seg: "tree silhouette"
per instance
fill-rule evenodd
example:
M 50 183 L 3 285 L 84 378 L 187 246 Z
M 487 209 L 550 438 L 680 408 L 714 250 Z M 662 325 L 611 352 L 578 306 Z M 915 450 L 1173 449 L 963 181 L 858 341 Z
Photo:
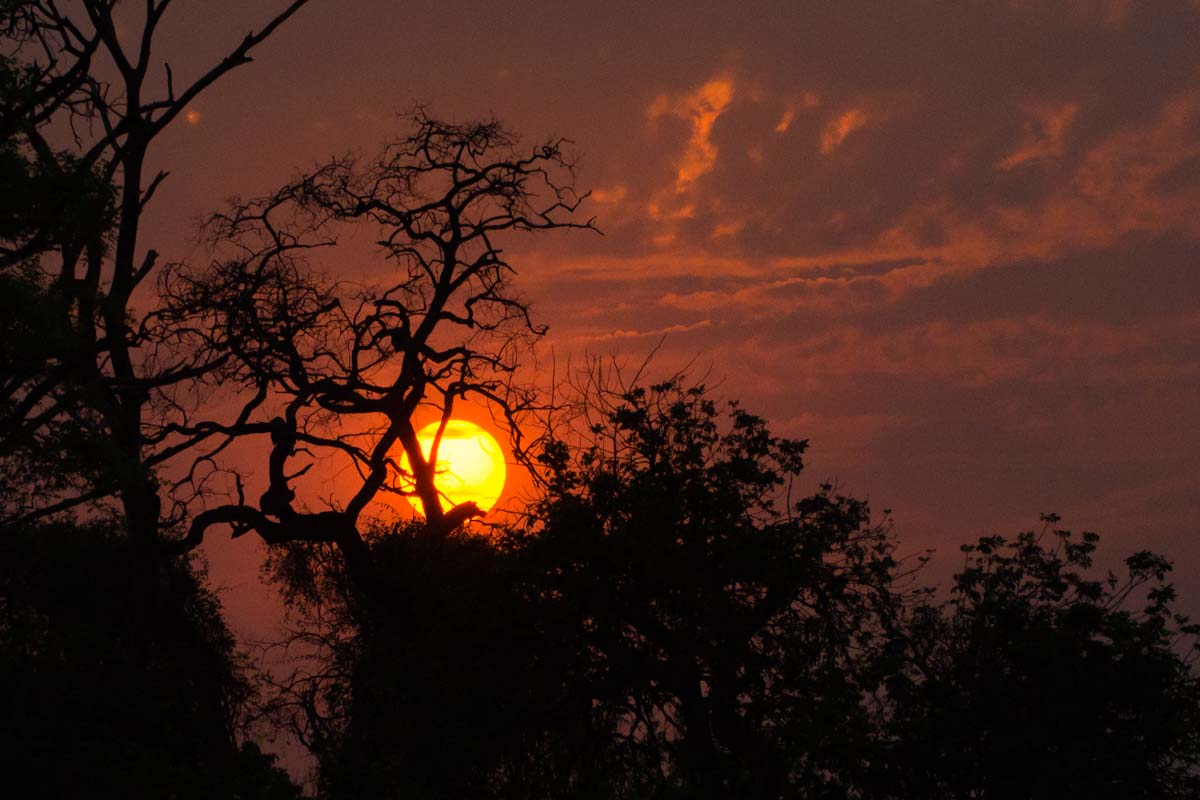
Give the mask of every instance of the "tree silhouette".
M 904 594 L 887 527 L 871 524 L 866 504 L 837 494 L 830 485 L 796 502 L 785 491 L 800 472 L 806 443 L 771 436 L 764 421 L 732 404 L 724 415 L 700 387 L 687 387 L 677 379 L 650 387 L 607 390 L 602 381 L 591 388 L 580 440 L 570 443 L 560 437 L 547 443 L 541 458 L 549 469 L 549 493 L 534 512 L 539 525 L 528 546 L 542 564 L 542 589 L 569 605 L 591 656 L 594 700 L 621 718 L 622 746 L 657 795 L 690 797 L 828 795 L 841 792 L 871 733 L 860 697 L 875 687 L 875 668 L 887 622 L 898 613 Z
M 0 535 L 0 620 L 4 759 L 35 775 L 31 796 L 293 797 L 296 789 L 253 744 L 238 749 L 232 716 L 248 692 L 214 598 L 201 588 L 204 575 L 163 547 L 164 534 L 185 517 L 191 497 L 174 495 L 162 485 L 162 470 L 205 438 L 181 436 L 172 425 L 197 406 L 202 378 L 216 374 L 232 355 L 198 348 L 186 325 L 164 315 L 153 285 L 165 272 L 140 233 L 143 215 L 168 173 L 148 174 L 146 165 L 158 137 L 198 95 L 231 70 L 250 61 L 250 53 L 306 2 L 294 0 L 205 72 L 177 89 L 171 68 L 151 56 L 169 0 L 148 0 L 139 10 L 122 7 L 120 19 L 132 36 L 117 36 L 117 4 L 111 0 L 85 0 L 65 5 L 49 0 L 0 1 Z M 106 520 L 115 513 L 121 524 L 39 527 L 38 520 L 75 513 Z
M 525 525 L 488 540 L 466 534 L 433 537 L 421 526 L 378 532 L 366 541 L 386 581 L 390 612 L 362 602 L 342 557 L 298 543 L 275 550 L 272 575 L 328 648 L 325 670 L 285 687 L 320 758 L 323 797 L 644 797 L 1043 798 L 1075 796 L 1189 797 L 1196 789 L 1200 687 L 1192 665 L 1196 626 L 1174 613 L 1165 560 L 1144 552 L 1128 558 L 1126 577 L 1087 578 L 1096 538 L 1050 530 L 966 546 L 967 561 L 948 602 L 939 605 L 895 557 L 888 527 L 871 524 L 866 505 L 826 487 L 795 502 L 785 490 L 801 468 L 805 443 L 772 437 L 763 421 L 732 405 L 724 415 L 704 391 L 674 380 L 656 386 L 607 389 L 598 380 L 575 427 L 559 427 L 540 447 L 546 490 Z
M 901 640 L 907 663 L 887 680 L 885 739 L 871 796 L 949 798 L 1057 798 L 1071 796 L 1154 798 L 1195 797 L 1200 782 L 1200 683 L 1193 669 L 1199 627 L 1172 610 L 1176 592 L 1164 581 L 1171 565 L 1157 555 L 1141 551 L 1125 560 L 1125 576 L 1088 577 L 1098 536 L 1086 532 L 1080 539 L 1053 527 L 1058 518 L 1049 516 L 1041 533 L 1025 532 L 1012 541 L 995 535 L 963 548 L 967 562 L 952 586 L 953 597 L 944 605 L 923 604 L 909 613 Z
M 418 108 L 411 133 L 368 163 L 339 158 L 260 200 L 238 204 L 211 222 L 213 236 L 233 253 L 203 271 L 179 270 L 169 284 L 173 313 L 204 333 L 207 349 L 237 354 L 236 378 L 255 392 L 235 424 L 204 423 L 178 428 L 187 437 L 219 435 L 227 442 L 247 435 L 269 440 L 268 485 L 254 503 L 236 475 L 237 500 L 197 514 L 181 547 L 195 547 L 210 527 L 228 524 L 236 537 L 252 530 L 268 542 L 334 543 L 364 586 L 371 579 L 370 555 L 363 538 L 361 516 L 378 496 L 420 496 L 430 530 L 446 534 L 479 512 L 473 503 L 445 509 L 433 479 L 440 430 L 427 460 L 418 443 L 415 418 L 422 405 L 436 410 L 445 426 L 457 402 L 472 398 L 488 403 L 498 414 L 513 415 L 527 400 L 510 381 L 523 342 L 542 334 L 508 280 L 514 269 L 503 255 L 501 240 L 513 233 L 592 227 L 573 218 L 584 197 L 572 189 L 573 169 L 558 139 L 519 152 L 514 137 L 496 122 L 454 124 L 439 121 Z M 342 226 L 366 226 L 375 233 L 389 272 L 380 284 L 351 293 L 335 284 L 323 284 L 301 256 L 313 248 L 331 245 Z M 316 512 L 297 502 L 293 482 L 323 458 L 353 467 L 359 478 L 351 491 Z M 400 451 L 407 455 L 410 471 L 400 469 Z
M 24 774 L 20 796 L 53 798 L 150 796 L 187 798 L 232 797 L 284 800 L 300 793 L 254 744 L 237 744 L 242 708 L 252 693 L 215 596 L 202 587 L 203 576 L 178 559 L 159 572 L 158 604 L 146 608 L 141 588 L 145 581 L 129 537 L 104 525 L 80 526 L 60 525 L 12 530 L 0 542 L 0 750 L 11 781 Z
M 127 46 L 118 35 L 114 0 L 84 0 L 65 11 L 53 0 L 6 0 L 0 7 L 0 279 L 7 304 L 0 367 L 0 455 L 7 478 L 3 512 L 12 525 L 110 498 L 119 501 L 128 534 L 147 548 L 185 515 L 188 496 L 164 508 L 159 473 L 162 467 L 207 437 L 183 437 L 170 423 L 196 395 L 195 381 L 221 368 L 231 354 L 197 348 L 189 330 L 160 314 L 154 302 L 152 284 L 161 271 L 156 250 L 146 249 L 140 237 L 142 216 L 168 173 L 148 174 L 145 163 L 156 139 L 196 97 L 231 70 L 250 61 L 250 53 L 307 2 L 295 0 L 200 76 L 178 90 L 169 63 L 159 67 L 151 52 L 170 0 L 146 2 L 139 32 Z
M 283 589 L 300 628 L 295 645 L 322 644 L 322 667 L 285 678 L 275 707 L 318 757 L 320 796 L 334 798 L 370 797 L 403 798 L 617 797 L 626 773 L 610 745 L 614 721 L 593 707 L 584 681 L 586 644 L 577 638 L 578 620 L 539 595 L 537 577 L 514 540 L 499 542 L 459 531 L 448 536 L 432 535 L 419 522 L 373 531 L 366 539 L 391 605 L 390 614 L 364 602 L 342 559 L 331 548 L 294 543 L 273 548 L 269 570 Z
M 542 451 L 548 490 L 525 526 L 486 540 L 468 535 L 433 536 L 419 527 L 368 538 L 390 606 L 362 604 L 344 560 L 298 544 L 276 550 L 272 573 L 294 609 L 302 610 L 309 640 L 316 632 L 328 647 L 328 669 L 285 687 L 320 758 L 328 796 L 529 797 L 767 797 L 846 792 L 873 739 L 863 693 L 878 686 L 887 621 L 896 618 L 903 598 L 887 529 L 870 523 L 866 505 L 826 489 L 798 502 L 788 502 L 782 487 L 799 471 L 804 444 L 771 436 L 763 421 L 734 406 L 723 416 L 703 391 L 675 382 L 590 397 L 594 421 L 580 431 L 587 444 L 566 441 L 564 428 Z

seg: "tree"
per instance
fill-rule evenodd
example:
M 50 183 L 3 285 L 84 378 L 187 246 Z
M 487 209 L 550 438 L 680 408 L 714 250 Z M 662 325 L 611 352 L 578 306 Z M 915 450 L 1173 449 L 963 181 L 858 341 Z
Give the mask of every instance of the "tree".
M 162 470 L 207 437 L 184 437 L 170 424 L 197 404 L 181 407 L 178 398 L 199 396 L 200 380 L 223 369 L 231 354 L 197 349 L 185 321 L 165 316 L 153 283 L 165 272 L 141 235 L 141 217 L 168 173 L 149 174 L 146 166 L 156 139 L 198 95 L 231 70 L 250 61 L 250 53 L 307 2 L 294 0 L 207 71 L 177 89 L 171 68 L 150 55 L 170 0 L 148 0 L 139 11 L 109 0 L 82 0 L 63 8 L 54 0 L 0 0 L 0 339 L 0 524 L 3 660 L 5 753 L 39 775 L 40 789 L 50 796 L 154 794 L 164 796 L 294 797 L 295 788 L 252 744 L 238 749 L 230 726 L 247 689 L 214 599 L 202 587 L 203 574 L 163 547 L 166 532 L 183 520 L 191 497 L 172 496 L 162 484 Z M 108 519 L 114 510 L 121 524 L 39 526 L 38 521 L 85 509 L 93 520 Z
M 373 530 L 366 539 L 390 604 L 388 614 L 364 601 L 342 558 L 331 547 L 293 543 L 272 548 L 267 574 L 281 587 L 299 629 L 288 649 L 319 647 L 319 665 L 281 680 L 275 706 L 279 718 L 293 727 L 318 759 L 319 796 L 330 798 L 514 798 L 619 797 L 625 774 L 611 747 L 613 720 L 593 708 L 584 680 L 586 644 L 576 637 L 578 620 L 560 615 L 564 608 L 539 597 L 537 578 L 513 539 L 499 541 L 459 531 L 447 536 L 431 535 L 421 523 L 406 523 Z
M 146 610 L 141 589 L 145 579 L 132 555 L 133 543 L 121 531 L 99 524 L 83 527 L 60 524 L 12 531 L 0 541 L 0 750 L 15 791 L 28 798 L 118 797 L 139 796 L 191 798 L 230 797 L 282 800 L 299 798 L 298 789 L 251 743 L 238 744 L 244 708 L 252 693 L 231 635 L 220 616 L 217 597 L 203 587 L 203 575 L 179 558 L 159 573 L 159 604 Z
M 553 436 L 540 456 L 548 471 L 548 493 L 535 510 L 526 555 L 541 566 L 536 591 L 566 607 L 591 658 L 588 670 L 592 700 L 620 722 L 612 730 L 642 796 L 719 797 L 844 796 L 858 761 L 865 757 L 871 729 L 861 697 L 874 688 L 887 626 L 904 600 L 887 525 L 872 524 L 866 503 L 837 494 L 831 485 L 796 502 L 789 495 L 807 443 L 772 436 L 763 420 L 732 404 L 723 415 L 703 390 L 674 379 L 654 386 L 610 389 L 597 381 L 585 399 L 588 413 L 574 443 Z
M 458 402 L 476 398 L 505 416 L 515 413 L 527 399 L 510 380 L 525 342 L 544 333 L 508 282 L 514 269 L 504 256 L 501 242 L 511 233 L 593 227 L 574 218 L 584 197 L 573 189 L 573 166 L 560 139 L 552 139 L 521 152 L 513 135 L 494 121 L 457 124 L 439 121 L 418 108 L 411 132 L 370 162 L 339 158 L 260 200 L 240 203 L 211 222 L 214 239 L 233 252 L 204 271 L 179 270 L 169 284 L 173 313 L 203 334 L 206 349 L 236 354 L 235 378 L 256 392 L 235 424 L 204 423 L 177 427 L 182 436 L 269 437 L 268 484 L 256 502 L 246 497 L 241 477 L 235 474 L 236 500 L 196 514 L 182 547 L 195 547 L 211 527 L 228 524 L 236 536 L 253 531 L 270 544 L 293 541 L 334 544 L 365 591 L 373 578 L 369 551 L 364 540 L 364 511 L 379 496 L 420 496 L 430 530 L 444 535 L 480 512 L 472 502 L 446 510 L 433 480 L 439 434 L 427 459 L 419 446 L 415 419 L 421 407 L 433 408 L 445 426 Z M 330 247 L 343 226 L 366 226 L 375 233 L 389 271 L 386 278 L 353 294 L 336 284 L 322 283 L 302 256 L 314 247 Z M 313 511 L 297 500 L 294 484 L 316 462 L 328 459 L 352 466 L 359 478 L 351 492 Z M 400 469 L 401 450 L 412 467 Z
M 865 504 L 837 495 L 830 487 L 793 505 L 780 490 L 800 469 L 804 443 L 771 437 L 762 420 L 734 406 L 723 416 L 702 390 L 671 381 L 658 386 L 588 396 L 595 420 L 581 432 L 589 444 L 567 443 L 565 427 L 542 449 L 547 489 L 524 528 L 495 531 L 489 540 L 462 532 L 433 537 L 422 527 L 384 531 L 367 539 L 389 607 L 363 603 L 343 558 L 298 542 L 275 550 L 271 573 L 300 617 L 305 638 L 326 647 L 325 668 L 286 685 L 285 696 L 319 755 L 326 796 L 553 797 L 796 796 L 808 791 L 843 794 L 871 739 L 863 692 L 875 688 L 885 620 L 897 615 L 897 566 L 886 527 L 870 524 Z
M 967 563 L 945 605 L 912 581 L 914 571 L 897 562 L 887 524 L 872 524 L 867 506 L 828 487 L 794 502 L 789 496 L 806 444 L 771 436 L 764 421 L 732 404 L 723 415 L 704 390 L 673 379 L 652 387 L 607 387 L 601 378 L 587 388 L 576 425 L 560 425 L 539 445 L 546 490 L 523 527 L 496 532 L 489 540 L 460 531 L 444 536 L 421 525 L 377 531 L 365 538 L 388 608 L 366 601 L 347 563 L 333 547 L 294 542 L 275 550 L 271 572 L 305 625 L 302 635 L 327 647 L 323 670 L 287 684 L 284 696 L 320 759 L 323 796 L 628 797 L 1060 797 L 1081 791 L 1098 796 L 1187 797 L 1196 789 L 1200 685 L 1192 667 L 1197 626 L 1173 612 L 1167 562 L 1146 552 L 1129 558 L 1127 577 L 1087 578 L 1097 537 L 1050 530 L 966 546 Z
M 323 786 L 334 796 L 393 795 L 408 787 L 430 792 L 470 786 L 475 797 L 514 752 L 528 758 L 529 740 L 519 748 L 515 712 L 529 713 L 534 698 L 550 690 L 531 684 L 533 650 L 512 651 L 482 675 L 469 666 L 491 636 L 513 636 L 517 619 L 532 619 L 500 581 L 508 562 L 451 534 L 479 510 L 473 503 L 446 509 L 434 483 L 437 441 L 427 460 L 417 441 L 417 414 L 432 407 L 445 425 L 459 401 L 483 400 L 498 414 L 515 415 L 529 399 L 511 380 L 524 344 L 543 333 L 509 283 L 513 268 L 503 255 L 504 240 L 513 233 L 592 227 L 573 218 L 585 196 L 572 189 L 573 167 L 558 139 L 520 150 L 514 136 L 496 122 L 446 123 L 418 108 L 410 133 L 373 160 L 338 159 L 258 200 L 238 202 L 208 225 L 218 255 L 206 269 L 180 268 L 169 273 L 167 313 L 201 336 L 206 350 L 235 354 L 225 379 L 253 390 L 236 423 L 177 423 L 176 432 L 184 437 L 215 435 L 221 444 L 197 457 L 197 467 L 211 462 L 228 443 L 249 437 L 266 443 L 267 484 L 250 493 L 240 473 L 232 472 L 231 501 L 196 514 L 180 550 L 196 547 L 211 528 L 228 524 L 236 537 L 252 531 L 274 546 L 290 605 L 310 624 L 301 637 L 324 644 L 329 662 L 314 679 L 288 678 L 281 700 L 293 699 L 301 714 L 291 720 L 321 761 Z M 330 252 L 347 227 L 367 227 L 375 234 L 388 271 L 381 282 L 354 290 L 320 278 L 312 251 Z M 313 464 L 341 459 L 359 478 L 345 495 L 316 510 L 297 497 L 300 480 Z M 379 496 L 420 496 L 427 519 L 402 535 L 375 536 L 368 505 Z M 449 569 L 450 555 L 492 577 L 468 583 L 464 567 Z M 400 451 L 413 467 L 402 470 Z
M 1149 798 L 1195 797 L 1200 784 L 1200 682 L 1193 669 L 1200 628 L 1172 610 L 1176 592 L 1165 580 L 1171 564 L 1159 556 L 1141 551 L 1125 559 L 1125 576 L 1088 577 L 1098 537 L 1054 528 L 1058 517 L 1048 516 L 1042 531 L 1021 533 L 1014 541 L 991 535 L 963 548 L 967 560 L 945 605 L 923 604 L 911 610 L 902 627 L 905 665 L 888 679 L 883 732 L 886 742 L 869 796 L 948 798 L 1054 798 L 1073 796 Z
M 208 437 L 182 437 L 170 424 L 180 389 L 221 368 L 231 354 L 196 348 L 190 332 L 157 312 L 151 282 L 161 271 L 156 250 L 145 248 L 140 236 L 141 217 L 168 173 L 147 174 L 146 162 L 155 140 L 197 96 L 232 69 L 250 62 L 250 53 L 307 2 L 293 0 L 258 32 L 250 33 L 221 61 L 178 91 L 170 65 L 164 63 L 161 79 L 152 53 L 156 32 L 171 0 L 147 0 L 131 46 L 119 37 L 116 0 L 85 0 L 66 12 L 53 0 L 5 0 L 0 6 L 0 228 L 0 287 L 13 302 L 5 316 L 0 366 L 0 455 L 8 475 L 3 511 L 13 525 L 109 498 L 118 499 L 128 534 L 149 550 L 160 538 L 160 531 L 182 521 L 189 497 L 164 509 L 160 469 Z M 138 313 L 139 300 L 151 310 Z

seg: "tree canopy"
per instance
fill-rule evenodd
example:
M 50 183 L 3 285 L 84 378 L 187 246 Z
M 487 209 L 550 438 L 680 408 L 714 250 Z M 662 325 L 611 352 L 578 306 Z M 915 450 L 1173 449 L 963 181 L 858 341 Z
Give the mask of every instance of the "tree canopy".
M 1070 795 L 1141 797 L 1187 797 L 1200 789 L 1199 683 L 1194 668 L 1199 627 L 1174 610 L 1175 589 L 1165 581 L 1172 565 L 1152 552 L 1138 552 L 1125 559 L 1125 574 L 1091 575 L 1098 536 L 1088 532 L 1079 537 L 1055 526 L 1059 519 L 1051 514 L 1040 531 L 1024 531 L 1013 540 L 993 535 L 963 547 L 965 562 L 944 605 L 923 604 L 909 611 L 903 627 L 901 667 L 888 676 L 884 754 L 876 790 L 883 797 L 1059 797 Z
M 789 499 L 787 486 L 799 476 L 805 443 L 771 436 L 764 421 L 731 404 L 723 411 L 705 391 L 677 380 L 594 395 L 581 425 L 559 428 L 541 450 L 546 489 L 525 524 L 487 539 L 464 532 L 442 538 L 419 526 L 376 531 L 367 541 L 389 578 L 390 611 L 359 605 L 342 561 L 301 542 L 278 551 L 271 571 L 309 635 L 319 632 L 330 669 L 287 684 L 284 703 L 313 737 L 327 796 L 456 797 L 1055 797 L 1082 789 L 1104 795 L 1112 786 L 1139 797 L 1188 797 L 1194 790 L 1198 760 L 1195 718 L 1200 702 L 1193 665 L 1197 627 L 1175 611 L 1167 561 L 1146 552 L 1129 557 L 1126 576 L 1090 575 L 1097 536 L 1053 529 L 964 546 L 967 559 L 948 599 L 921 584 L 920 559 L 899 559 L 888 520 L 873 521 L 866 504 L 824 485 L 814 494 Z

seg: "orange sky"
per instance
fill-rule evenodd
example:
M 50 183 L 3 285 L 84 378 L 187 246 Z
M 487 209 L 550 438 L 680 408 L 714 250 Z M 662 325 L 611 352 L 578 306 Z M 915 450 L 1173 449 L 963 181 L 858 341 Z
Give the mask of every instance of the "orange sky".
M 164 139 L 156 157 L 173 173 L 155 200 L 145 243 L 176 259 L 191 254 L 192 221 L 232 194 L 254 195 L 330 155 L 374 148 L 398 130 L 395 112 L 421 100 L 448 118 L 494 114 L 533 142 L 552 134 L 573 138 L 602 236 L 579 234 L 508 242 L 520 289 L 550 328 L 540 363 L 588 352 L 639 359 L 665 336 L 656 364 L 665 373 L 695 358 L 722 394 L 768 417 L 777 433 L 812 439 L 810 480 L 829 479 L 893 512 L 905 550 L 939 547 L 943 573 L 955 567 L 957 543 L 990 532 L 1012 533 L 1035 524 L 1040 511 L 1058 511 L 1069 526 L 1099 531 L 1113 556 L 1150 546 L 1175 558 L 1186 606 L 1200 611 L 1200 499 L 1200 56 L 1200 5 L 1194 2 L 828 3 L 413 3 L 316 1 L 258 51 L 256 62 L 224 78 Z M 231 47 L 275 5 L 217 0 L 173 6 L 159 54 L 171 61 L 178 82 Z M 255 548 L 243 541 L 210 545 L 217 580 L 241 589 L 226 596 L 238 625 L 254 627 L 261 611 Z M 346 275 L 372 266 L 346 263 Z

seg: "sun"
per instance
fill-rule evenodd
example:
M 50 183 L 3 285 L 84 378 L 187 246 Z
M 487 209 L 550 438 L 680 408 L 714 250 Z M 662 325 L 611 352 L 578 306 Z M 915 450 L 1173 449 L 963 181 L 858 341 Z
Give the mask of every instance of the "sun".
M 441 494 L 446 508 L 473 500 L 484 512 L 494 506 L 502 494 L 506 476 L 506 468 L 503 452 L 495 438 L 479 425 L 468 421 L 452 420 L 447 423 L 439 445 L 435 473 L 435 484 Z M 423 454 L 428 457 L 440 423 L 434 422 L 421 429 L 417 435 Z M 424 514 L 423 503 L 415 495 L 408 498 L 418 512 Z M 410 471 L 408 457 L 404 455 L 401 460 L 401 468 L 406 472 Z M 409 482 L 405 489 L 412 490 Z

